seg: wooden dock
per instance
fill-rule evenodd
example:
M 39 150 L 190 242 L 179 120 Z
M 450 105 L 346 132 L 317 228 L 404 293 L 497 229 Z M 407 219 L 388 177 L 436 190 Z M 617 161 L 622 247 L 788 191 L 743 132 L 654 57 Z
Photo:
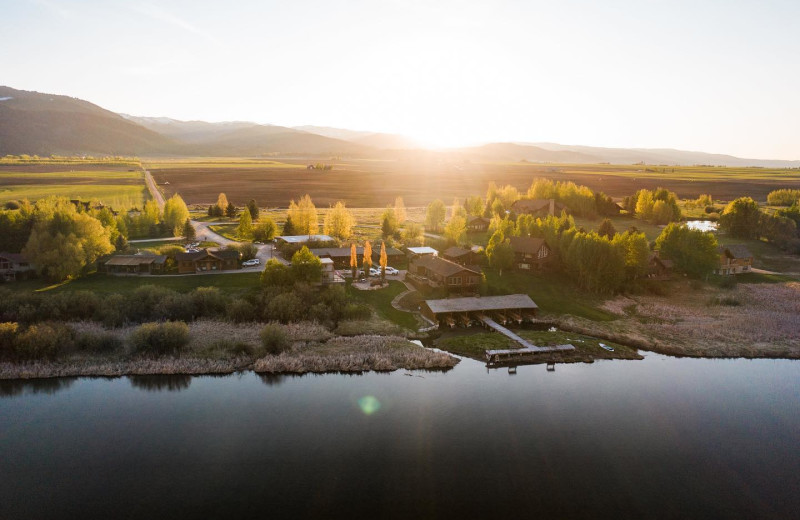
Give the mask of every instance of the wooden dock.
M 536 346 L 504 327 L 485 315 L 481 315 L 479 319 L 487 326 L 504 335 L 523 347 L 519 349 L 486 350 L 486 358 L 489 363 L 498 363 L 541 353 L 574 350 L 574 346 L 570 344 L 551 346 Z

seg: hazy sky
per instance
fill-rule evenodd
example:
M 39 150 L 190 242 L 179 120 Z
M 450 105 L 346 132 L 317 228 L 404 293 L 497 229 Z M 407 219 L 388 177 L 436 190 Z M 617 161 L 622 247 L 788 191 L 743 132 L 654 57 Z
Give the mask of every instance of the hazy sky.
M 0 85 L 80 97 L 110 110 L 140 115 L 216 121 L 245 120 L 291 126 L 309 124 L 401 133 L 438 145 L 458 145 L 490 141 L 549 142 L 622 147 L 667 147 L 723 153 L 755 158 L 800 159 L 800 0 L 644 0 L 462 1 L 416 0 L 238 1 L 0 0 Z

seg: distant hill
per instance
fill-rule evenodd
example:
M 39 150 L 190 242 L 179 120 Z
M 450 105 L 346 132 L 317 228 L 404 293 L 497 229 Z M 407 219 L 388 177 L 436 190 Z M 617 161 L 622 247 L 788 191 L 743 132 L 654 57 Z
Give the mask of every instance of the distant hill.
M 320 126 L 302 126 L 293 128 L 239 121 L 215 123 L 200 121 L 181 121 L 164 117 L 145 117 L 116 114 L 86 101 L 65 96 L 26 91 L 0 86 L 0 154 L 184 155 L 203 156 L 255 156 L 274 154 L 318 156 L 333 155 L 396 158 L 423 148 L 420 144 L 405 136 Z M 742 158 L 726 155 L 668 149 L 608 148 L 549 143 L 494 143 L 439 152 L 429 150 L 424 153 L 454 155 L 486 161 L 635 164 L 749 166 L 780 168 L 787 167 L 800 167 L 800 161 L 763 160 Z
M 294 129 L 328 137 L 344 140 L 382 150 L 404 150 L 425 148 L 420 143 L 402 135 L 351 130 L 331 127 L 308 125 L 305 126 L 293 127 Z
M 0 85 L 0 155 L 11 154 L 96 154 L 133 155 L 166 153 L 175 149 L 175 143 L 169 138 L 125 119 L 119 115 L 82 100 L 70 97 L 18 90 Z
M 491 143 L 485 145 L 454 150 L 455 152 L 486 160 L 519 162 L 523 160 L 533 162 L 574 163 L 593 163 L 604 162 L 596 156 L 573 151 L 567 151 L 549 150 L 536 146 L 511 143 Z
M 615 148 L 594 147 L 575 145 L 564 145 L 552 143 L 518 143 L 519 145 L 559 152 L 569 152 L 581 154 L 594 158 L 591 162 L 605 162 L 615 164 L 634 164 L 642 162 L 646 164 L 683 165 L 706 165 L 740 167 L 752 166 L 770 168 L 800 167 L 800 161 L 766 160 L 741 158 L 729 155 L 671 149 Z
M 181 153 L 191 155 L 249 156 L 273 153 L 321 155 L 356 154 L 363 154 L 370 151 L 369 145 L 361 145 L 344 140 L 315 134 L 296 129 L 274 125 L 264 125 L 252 122 L 222 122 L 212 123 L 201 121 L 183 121 L 162 117 L 144 117 L 124 115 L 127 119 L 175 140 L 186 145 L 181 148 Z

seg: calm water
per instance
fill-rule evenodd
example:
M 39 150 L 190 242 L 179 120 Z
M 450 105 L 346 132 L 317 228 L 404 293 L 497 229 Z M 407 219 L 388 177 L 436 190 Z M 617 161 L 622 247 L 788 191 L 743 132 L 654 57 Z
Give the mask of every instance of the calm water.
M 706 220 L 691 220 L 687 222 L 687 227 L 690 229 L 705 231 L 716 231 L 718 228 L 718 222 Z
M 262 378 L 252 373 L 222 377 L 151 377 L 104 379 L 66 379 L 35 383 L 1 382 L 0 392 L 0 518 L 104 518 L 249 517 L 450 518 L 521 517 L 796 518 L 800 509 L 800 363 L 791 361 L 695 360 L 648 355 L 646 361 L 608 361 L 587 365 L 559 365 L 550 373 L 543 365 L 522 367 L 512 376 L 506 370 L 486 371 L 482 364 L 467 360 L 448 373 L 406 373 Z

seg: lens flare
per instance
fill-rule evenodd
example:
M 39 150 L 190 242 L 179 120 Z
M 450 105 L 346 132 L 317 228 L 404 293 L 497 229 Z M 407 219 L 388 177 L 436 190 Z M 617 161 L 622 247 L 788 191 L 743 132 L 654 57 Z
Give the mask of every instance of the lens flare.
M 362 411 L 365 415 L 369 416 L 375 413 L 380 410 L 381 406 L 380 402 L 375 396 L 368 395 L 358 399 L 358 404 Z

